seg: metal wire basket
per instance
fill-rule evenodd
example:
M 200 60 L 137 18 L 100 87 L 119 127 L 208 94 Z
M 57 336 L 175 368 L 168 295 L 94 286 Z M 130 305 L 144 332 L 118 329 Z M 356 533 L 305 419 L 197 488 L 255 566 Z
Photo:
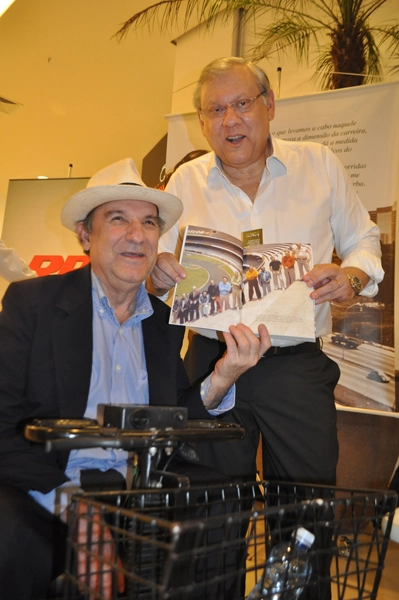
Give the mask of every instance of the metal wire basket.
M 380 581 L 397 497 L 393 491 L 357 490 L 266 481 L 224 486 L 194 487 L 169 490 L 159 489 L 81 495 L 74 498 L 71 511 L 67 566 L 65 572 L 64 599 L 97 600 L 239 600 L 245 598 L 261 577 L 271 548 L 278 542 L 289 539 L 297 526 L 304 526 L 316 536 L 309 554 L 313 573 L 297 593 L 291 588 L 270 597 L 274 600 L 298 597 L 319 600 L 329 596 L 331 587 L 337 600 L 375 599 Z M 381 521 L 384 515 L 389 518 L 384 534 L 381 529 Z

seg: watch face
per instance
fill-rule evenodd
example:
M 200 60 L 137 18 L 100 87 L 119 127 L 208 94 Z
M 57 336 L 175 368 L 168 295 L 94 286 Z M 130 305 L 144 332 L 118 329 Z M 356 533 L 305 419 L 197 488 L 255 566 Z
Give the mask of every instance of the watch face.
M 347 274 L 350 284 L 356 295 L 360 294 L 360 293 L 363 289 L 363 285 L 360 279 L 357 277 L 353 275 Z

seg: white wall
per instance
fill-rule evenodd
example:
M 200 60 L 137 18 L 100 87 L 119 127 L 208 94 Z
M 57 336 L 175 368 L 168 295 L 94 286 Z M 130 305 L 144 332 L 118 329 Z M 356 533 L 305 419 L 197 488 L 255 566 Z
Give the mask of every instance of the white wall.
M 164 115 L 170 112 L 176 47 L 170 42 L 171 37 L 145 31 L 137 34 L 132 32 L 119 44 L 112 37 L 122 23 L 140 9 L 152 3 L 148 0 L 16 0 L 0 20 L 0 95 L 23 104 L 22 108 L 8 115 L 0 111 L 0 232 L 2 223 L 9 179 L 32 178 L 43 175 L 53 178 L 68 176 L 68 164 L 73 163 L 72 177 L 90 176 L 100 168 L 122 158 L 132 156 L 140 170 L 143 157 L 168 132 Z
M 213 58 L 231 53 L 234 30 L 232 23 L 225 27 L 217 26 L 212 33 L 204 33 L 202 27 L 184 34 L 183 29 L 130 32 L 120 45 L 112 37 L 120 25 L 134 13 L 154 2 L 149 0 L 16 0 L 0 19 L 0 95 L 24 104 L 10 116 L 0 111 L 0 232 L 2 224 L 9 179 L 32 178 L 42 174 L 52 178 L 69 176 L 68 164 L 73 163 L 72 177 L 89 176 L 105 165 L 130 155 L 141 169 L 142 159 L 167 132 L 166 114 L 192 111 L 192 91 L 199 72 Z M 282 66 L 281 98 L 311 93 L 317 90 L 306 67 L 299 67 L 293 57 L 263 62 L 276 88 L 276 67 Z M 399 18 L 399 1 L 389 0 L 378 18 Z M 244 49 L 248 50 L 250 30 L 244 36 Z M 177 46 L 171 43 L 172 38 L 177 40 Z

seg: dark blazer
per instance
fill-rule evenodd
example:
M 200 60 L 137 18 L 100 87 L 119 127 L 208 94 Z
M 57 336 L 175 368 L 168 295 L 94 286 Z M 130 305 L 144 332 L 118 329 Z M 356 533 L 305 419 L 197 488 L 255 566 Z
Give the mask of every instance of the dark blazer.
M 62 275 L 44 277 L 11 284 L 3 299 L 3 310 L 0 314 L 0 481 L 11 483 L 25 490 L 34 489 L 46 493 L 66 480 L 64 472 L 69 452 L 45 453 L 43 445 L 28 443 L 23 436 L 23 425 L 35 418 L 83 418 L 89 391 L 92 360 L 92 307 L 90 266 Z M 184 328 L 168 324 L 169 308 L 157 298 L 150 296 L 154 311 L 152 316 L 142 322 L 146 361 L 148 373 L 150 404 L 187 406 L 191 418 L 210 418 L 200 399 L 199 386 L 191 389 L 180 355 Z

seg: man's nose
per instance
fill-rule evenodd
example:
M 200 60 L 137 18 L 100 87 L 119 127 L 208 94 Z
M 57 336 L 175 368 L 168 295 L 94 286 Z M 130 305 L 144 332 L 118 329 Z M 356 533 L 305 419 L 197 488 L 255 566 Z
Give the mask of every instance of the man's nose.
M 142 224 L 139 219 L 133 219 L 128 225 L 125 236 L 128 240 L 133 242 L 138 243 L 142 242 L 144 238 L 144 229 Z
M 223 116 L 223 123 L 228 125 L 230 126 L 233 124 L 237 123 L 240 119 L 240 117 L 236 110 L 231 106 L 226 106 L 226 110 L 224 115 Z

